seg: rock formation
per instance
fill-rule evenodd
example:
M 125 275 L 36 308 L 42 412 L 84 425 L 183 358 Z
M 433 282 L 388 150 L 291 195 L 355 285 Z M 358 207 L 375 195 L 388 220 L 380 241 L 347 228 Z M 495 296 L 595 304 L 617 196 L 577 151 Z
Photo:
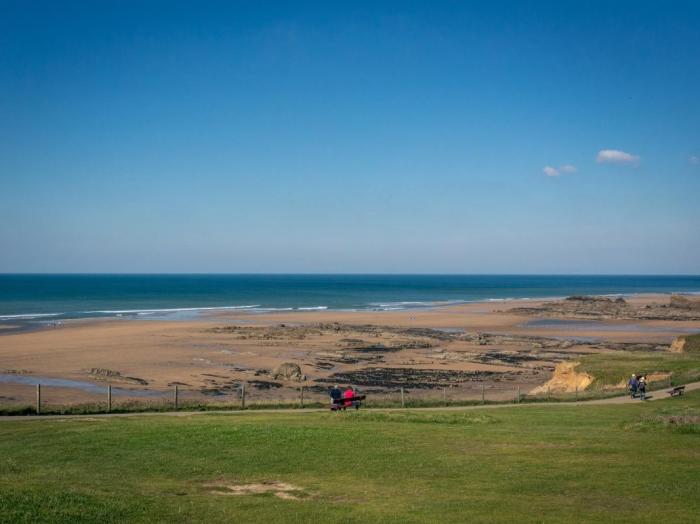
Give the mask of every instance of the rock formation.
M 287 362 L 283 363 L 272 371 L 271 375 L 273 379 L 277 379 L 297 381 L 297 382 L 306 380 L 306 376 L 302 372 L 300 366 L 294 363 Z
M 675 338 L 671 344 L 670 349 L 669 347 L 670 352 L 679 353 L 683 353 L 685 348 L 686 340 L 685 336 L 681 336 Z
M 556 365 L 553 377 L 547 382 L 531 391 L 530 394 L 553 393 L 567 393 L 585 390 L 593 381 L 593 377 L 586 373 L 574 371 L 577 366 L 581 363 L 577 362 L 562 362 Z
M 607 297 L 593 296 L 573 296 L 562 300 L 545 302 L 538 306 L 516 307 L 509 310 L 509 313 L 541 316 L 545 317 L 598 320 L 617 319 L 646 320 L 700 320 L 700 301 L 682 296 L 673 296 L 668 304 L 657 303 L 641 306 L 630 304 L 621 298 L 613 299 Z
M 676 295 L 672 295 L 670 299 L 670 306 L 674 308 L 685 309 L 691 310 L 700 311 L 700 297 L 690 296 Z

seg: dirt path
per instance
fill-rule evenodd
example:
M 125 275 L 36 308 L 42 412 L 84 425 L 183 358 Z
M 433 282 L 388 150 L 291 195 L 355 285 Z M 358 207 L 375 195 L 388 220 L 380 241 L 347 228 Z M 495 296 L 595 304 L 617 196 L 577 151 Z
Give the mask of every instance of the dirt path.
M 594 400 L 586 402 L 586 404 L 622 404 L 639 403 L 641 399 L 633 399 L 628 395 L 608 398 L 606 399 Z M 647 401 L 652 401 L 670 398 L 667 392 L 671 388 L 665 388 L 660 390 L 649 392 L 647 395 Z M 685 384 L 685 391 L 687 392 L 700 389 L 700 382 L 693 382 L 695 383 Z

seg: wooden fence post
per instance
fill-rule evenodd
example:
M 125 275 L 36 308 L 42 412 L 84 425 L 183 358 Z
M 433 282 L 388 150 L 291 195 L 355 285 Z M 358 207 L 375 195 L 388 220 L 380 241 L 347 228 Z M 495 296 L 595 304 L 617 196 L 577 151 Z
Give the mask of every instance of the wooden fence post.
M 446 389 L 447 388 L 443 388 L 443 402 L 445 406 L 447 406 Z
M 41 414 L 41 385 L 37 383 L 36 388 L 36 413 L 37 415 Z
M 575 388 L 575 401 L 578 402 L 578 385 L 576 385 Z
M 482 382 L 481 391 L 481 403 L 484 404 L 485 404 L 485 386 Z
M 401 404 L 402 408 L 405 407 L 404 389 L 402 386 L 400 389 L 401 400 Z
M 179 404 L 179 396 L 178 385 L 175 385 L 174 388 L 174 409 L 177 410 L 178 410 Z
M 111 384 L 108 384 L 107 389 L 107 413 L 111 412 L 112 404 L 112 393 Z
M 301 386 L 300 389 L 300 405 L 303 410 L 304 407 L 304 386 Z
M 245 396 L 245 382 L 244 382 L 242 383 L 241 384 L 241 409 L 245 409 L 246 406 L 245 401 L 246 403 Z
M 517 403 L 520 403 L 520 397 L 521 395 L 520 390 L 520 386 L 518 386 L 517 391 Z

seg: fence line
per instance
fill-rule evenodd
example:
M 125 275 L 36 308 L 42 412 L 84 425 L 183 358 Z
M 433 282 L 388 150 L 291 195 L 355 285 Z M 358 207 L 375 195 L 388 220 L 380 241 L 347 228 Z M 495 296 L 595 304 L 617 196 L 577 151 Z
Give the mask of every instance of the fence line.
M 329 396 L 300 384 L 295 394 L 275 398 L 268 389 L 252 395 L 243 381 L 239 388 L 230 390 L 228 394 L 211 397 L 200 389 L 184 389 L 176 383 L 170 391 L 152 391 L 145 397 L 142 390 L 133 390 L 135 395 L 129 395 L 127 389 L 119 388 L 117 393 L 124 398 L 117 401 L 114 397 L 115 393 L 111 383 L 105 386 L 105 396 L 95 401 L 95 394 L 88 399 L 73 395 L 77 400 L 65 401 L 65 394 L 56 394 L 57 390 L 74 393 L 75 389 L 56 386 L 35 385 L 35 405 L 31 407 L 31 401 L 12 399 L 13 403 L 7 404 L 7 397 L 0 396 L 0 414 L 25 413 L 77 412 L 92 413 L 98 412 L 163 410 L 188 408 L 193 409 L 245 409 L 251 407 L 313 407 L 328 406 Z M 487 387 L 482 383 L 479 388 L 448 388 L 444 387 L 431 390 L 402 387 L 375 392 L 371 390 L 363 391 L 368 397 L 365 406 L 389 407 L 444 406 L 502 402 L 573 401 L 619 395 L 624 390 L 595 388 L 581 391 L 576 387 L 574 392 L 553 394 L 551 390 L 535 395 L 521 392 L 521 386 L 501 387 Z M 673 376 L 666 380 L 653 382 L 653 387 L 657 389 L 673 385 Z M 27 385 L 12 385 L 21 388 Z

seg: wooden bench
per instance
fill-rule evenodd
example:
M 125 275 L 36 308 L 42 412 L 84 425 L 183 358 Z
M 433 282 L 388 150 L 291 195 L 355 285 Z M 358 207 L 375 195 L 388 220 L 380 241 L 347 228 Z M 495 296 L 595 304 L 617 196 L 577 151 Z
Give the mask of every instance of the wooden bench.
M 354 407 L 357 409 L 360 407 L 361 403 L 366 397 L 364 394 L 359 396 L 355 396 L 348 398 L 334 399 L 332 405 L 330 409 L 333 411 L 344 409 L 348 407 Z
M 671 397 L 675 396 L 679 396 L 683 395 L 685 388 L 684 384 L 683 386 L 679 386 L 675 387 L 668 391 L 668 393 Z

